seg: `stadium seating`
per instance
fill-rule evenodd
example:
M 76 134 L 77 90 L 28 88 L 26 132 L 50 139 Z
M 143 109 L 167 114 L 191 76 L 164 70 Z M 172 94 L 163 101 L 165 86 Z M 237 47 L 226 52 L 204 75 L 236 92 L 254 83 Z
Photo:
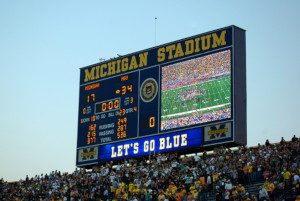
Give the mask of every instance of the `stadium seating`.
M 91 170 L 78 169 L 72 173 L 62 173 L 58 171 L 40 175 L 15 182 L 0 181 L 0 200 L 121 200 L 140 201 L 161 200 L 165 201 L 221 200 L 281 200 L 296 199 L 300 194 L 300 140 L 294 136 L 293 140 L 287 142 L 282 139 L 280 143 L 272 144 L 268 143 L 254 147 L 240 147 L 233 149 L 218 147 L 211 153 L 203 153 L 190 156 L 180 156 L 176 153 L 158 154 L 149 158 L 132 159 L 115 164 L 108 163 Z M 259 198 L 266 191 L 268 198 Z

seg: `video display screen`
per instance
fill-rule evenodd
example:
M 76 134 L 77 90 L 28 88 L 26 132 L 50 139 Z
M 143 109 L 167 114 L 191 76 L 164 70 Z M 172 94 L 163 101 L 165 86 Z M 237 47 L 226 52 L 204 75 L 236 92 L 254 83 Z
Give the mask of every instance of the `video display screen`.
M 212 122 L 231 118 L 231 51 L 230 49 L 226 50 L 169 65 L 162 67 L 161 92 L 161 122 L 160 127 L 161 131 Z

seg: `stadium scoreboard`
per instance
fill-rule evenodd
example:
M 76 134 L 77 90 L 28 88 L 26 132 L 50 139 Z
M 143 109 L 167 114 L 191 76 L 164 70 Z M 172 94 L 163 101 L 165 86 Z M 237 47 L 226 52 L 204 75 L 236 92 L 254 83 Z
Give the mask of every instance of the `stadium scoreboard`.
M 77 146 L 77 157 L 76 164 L 80 167 L 93 165 L 107 161 L 118 160 L 126 158 L 173 151 L 184 152 L 195 151 L 201 148 L 216 146 L 222 144 L 232 146 L 246 143 L 246 70 L 245 47 L 245 31 L 235 26 L 231 26 L 180 40 L 116 58 L 89 66 L 80 69 L 80 89 Z

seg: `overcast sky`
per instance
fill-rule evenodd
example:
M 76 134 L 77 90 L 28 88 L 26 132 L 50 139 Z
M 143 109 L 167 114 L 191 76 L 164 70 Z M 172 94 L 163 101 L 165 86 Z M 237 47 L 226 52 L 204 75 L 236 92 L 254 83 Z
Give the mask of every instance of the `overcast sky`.
M 98 62 L 100 57 L 107 59 L 149 48 L 155 45 L 155 17 L 157 17 L 156 40 L 157 45 L 231 25 L 236 25 L 246 30 L 247 62 L 247 98 L 248 146 L 264 143 L 267 138 L 272 142 L 278 142 L 281 138 L 290 139 L 295 134 L 300 137 L 299 107 L 300 65 L 300 35 L 300 1 L 277 1 L 273 0 L 259 1 L 198 1 L 162 1 L 158 0 L 144 1 L 133 0 L 129 1 L 59 1 L 55 0 L 49 1 L 10 1 L 0 0 L 0 165 L 0 177 L 10 181 L 24 179 L 27 175 L 31 176 L 56 170 L 72 172 L 75 168 L 79 90 L 79 68 Z

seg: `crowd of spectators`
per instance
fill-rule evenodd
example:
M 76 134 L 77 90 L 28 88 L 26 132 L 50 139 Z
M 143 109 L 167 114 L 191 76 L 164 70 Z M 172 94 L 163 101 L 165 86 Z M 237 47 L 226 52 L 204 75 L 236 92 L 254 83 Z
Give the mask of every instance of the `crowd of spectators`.
M 0 200 L 77 200 L 86 201 L 100 200 L 149 201 L 153 200 L 166 201 L 192 201 L 205 200 L 213 196 L 217 201 L 230 200 L 246 201 L 267 200 L 279 200 L 294 196 L 300 195 L 300 140 L 294 136 L 292 140 L 287 142 L 282 138 L 281 143 L 271 144 L 267 141 L 264 145 L 248 148 L 243 146 L 235 149 L 230 149 L 222 147 L 217 148 L 211 153 L 205 152 L 191 156 L 180 156 L 176 153 L 158 154 L 149 158 L 130 159 L 118 164 L 107 163 L 90 171 L 82 169 L 77 170 L 72 173 L 63 173 L 55 171 L 48 174 L 44 174 L 16 182 L 0 181 Z M 254 194 L 249 194 L 245 188 L 247 184 L 251 184 L 261 182 L 260 186 Z
M 166 130 L 181 127 L 209 122 L 214 122 L 212 121 L 227 119 L 231 117 L 231 108 L 223 108 L 225 109 L 215 110 L 211 110 L 211 112 L 207 113 L 203 113 L 196 111 L 198 110 L 192 111 L 193 113 L 192 115 L 188 116 L 181 117 L 169 119 L 162 121 L 161 122 L 161 130 Z
M 170 65 L 162 68 L 162 91 L 173 89 L 181 87 L 198 83 L 212 79 L 212 78 L 230 74 L 231 68 L 231 50 L 226 50 L 221 52 L 220 52 L 190 60 Z

